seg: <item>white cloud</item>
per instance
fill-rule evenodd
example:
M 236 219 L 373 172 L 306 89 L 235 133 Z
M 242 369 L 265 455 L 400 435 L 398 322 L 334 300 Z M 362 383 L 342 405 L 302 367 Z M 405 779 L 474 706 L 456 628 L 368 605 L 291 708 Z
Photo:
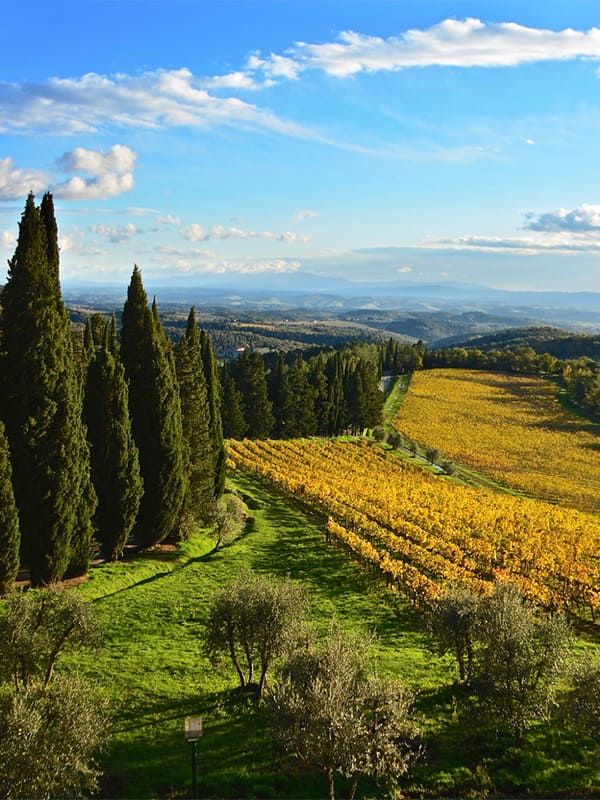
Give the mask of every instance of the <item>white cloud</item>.
M 283 233 L 276 233 L 268 231 L 261 232 L 247 231 L 234 226 L 213 225 L 209 230 L 196 223 L 183 227 L 179 230 L 187 240 L 191 242 L 214 240 L 245 239 L 262 239 L 273 240 L 283 242 L 298 242 L 305 243 L 311 240 L 309 236 L 288 231 Z
M 297 260 L 261 258 L 251 259 L 219 259 L 215 253 L 194 248 L 188 250 L 176 248 L 162 247 L 158 253 L 154 251 L 148 260 L 155 264 L 154 271 L 173 275 L 177 274 L 194 275 L 210 274 L 214 275 L 235 274 L 285 273 L 295 273 L 301 266 L 301 262 Z
M 169 214 L 156 217 L 155 224 L 159 226 L 165 226 L 180 225 L 182 220 L 178 217 Z
M 74 78 L 51 78 L 43 82 L 11 83 L 0 83 L 0 132 L 15 132 L 25 134 L 41 131 L 54 133 L 58 130 L 65 134 L 96 131 L 105 127 L 138 128 L 192 127 L 199 128 L 220 124 L 265 129 L 294 136 L 307 136 L 307 132 L 298 126 L 281 120 L 275 114 L 234 97 L 217 97 L 202 88 L 202 81 L 185 68 L 173 70 L 160 69 L 137 75 L 119 74 L 112 76 L 90 73 Z
M 120 226 L 94 225 L 89 228 L 90 231 L 113 243 L 118 243 L 128 241 L 140 231 L 133 223 L 127 223 L 126 225 Z
M 31 191 L 38 193 L 44 191 L 49 188 L 50 180 L 46 174 L 37 170 L 16 168 L 11 157 L 0 159 L 0 200 L 11 200 L 22 199 L 28 195 Z
M 72 151 L 66 152 L 57 160 L 57 166 L 62 171 L 70 173 L 83 172 L 93 176 L 100 176 L 112 173 L 116 173 L 121 175 L 133 172 L 137 155 L 132 149 L 125 145 L 116 144 L 108 152 L 94 151 L 81 147 L 76 147 Z
M 565 29 L 561 31 L 525 27 L 512 22 L 486 23 L 473 18 L 463 20 L 447 19 L 425 30 L 409 30 L 402 34 L 385 39 L 349 31 L 342 32 L 337 41 L 322 44 L 298 43 L 287 52 L 299 69 L 318 68 L 332 75 L 344 77 L 361 72 L 389 71 L 412 67 L 441 66 L 464 67 L 485 67 L 514 66 L 525 63 L 583 58 L 600 58 L 600 29 L 592 28 L 588 31 Z
M 134 188 L 135 183 L 133 173 L 122 174 L 110 173 L 90 178 L 84 178 L 76 176 L 65 182 L 56 184 L 53 188 L 53 192 L 56 198 L 74 200 L 103 199 L 119 195 Z
M 600 252 L 600 237 L 596 238 L 581 237 L 565 234 L 556 234 L 545 238 L 517 238 L 487 237 L 475 235 L 437 240 L 421 245 L 426 249 L 459 251 L 500 252 L 522 255 L 534 255 L 548 253 L 565 254 L 588 253 L 595 253 Z
M 132 149 L 124 145 L 116 144 L 107 152 L 89 150 L 80 146 L 64 153 L 56 162 L 56 166 L 61 170 L 69 173 L 82 172 L 91 177 L 82 177 L 77 175 L 65 182 L 56 184 L 52 189 L 57 198 L 74 200 L 106 198 L 116 196 L 132 189 L 135 185 L 133 172 L 137 155 Z
M 188 241 L 193 242 L 200 241 L 204 241 L 209 237 L 206 233 L 204 228 L 200 225 L 195 223 L 189 225 L 182 228 L 181 232 Z
M 308 209 L 299 209 L 293 214 L 292 218 L 292 222 L 296 223 L 301 222 L 307 219 L 310 219 L 318 217 L 318 213 L 312 210 Z
M 0 235 L 0 242 L 3 248 L 13 248 L 16 244 L 16 235 L 13 231 L 7 230 L 3 230 Z
M 556 232 L 560 231 L 583 232 L 593 231 L 600 232 L 600 205 L 588 204 L 583 204 L 572 210 L 561 209 L 536 215 L 530 213 L 526 215 L 527 223 L 525 227 L 530 230 L 541 232 Z
M 225 88 L 252 90 L 256 90 L 265 86 L 265 82 L 259 83 L 247 72 L 243 71 L 237 71 L 228 74 L 202 79 L 202 83 L 205 87 L 218 89 Z
M 407 274 L 412 272 L 412 268 L 408 266 L 404 266 L 397 269 L 397 272 L 401 274 Z

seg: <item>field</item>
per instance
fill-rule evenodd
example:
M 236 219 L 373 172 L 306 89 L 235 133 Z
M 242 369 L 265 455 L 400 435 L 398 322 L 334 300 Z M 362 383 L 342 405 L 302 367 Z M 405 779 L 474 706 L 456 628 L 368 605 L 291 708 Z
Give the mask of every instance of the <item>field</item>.
M 380 573 L 387 581 L 417 603 L 437 597 L 446 585 L 461 585 L 479 594 L 485 594 L 496 580 L 511 581 L 533 600 L 550 608 L 566 607 L 574 614 L 596 616 L 600 606 L 600 566 L 597 555 L 600 550 L 600 534 L 597 517 L 538 501 L 463 486 L 434 475 L 362 441 L 298 440 L 290 441 L 230 442 L 230 460 L 265 477 L 276 485 L 314 505 L 329 517 L 329 535 L 341 541 L 361 560 Z
M 395 427 L 423 445 L 439 448 L 444 457 L 465 465 L 525 494 L 600 515 L 600 425 L 585 421 L 563 410 L 557 399 L 558 389 L 555 383 L 545 379 L 473 371 L 448 369 L 418 372 L 414 374 L 409 391 L 395 419 Z

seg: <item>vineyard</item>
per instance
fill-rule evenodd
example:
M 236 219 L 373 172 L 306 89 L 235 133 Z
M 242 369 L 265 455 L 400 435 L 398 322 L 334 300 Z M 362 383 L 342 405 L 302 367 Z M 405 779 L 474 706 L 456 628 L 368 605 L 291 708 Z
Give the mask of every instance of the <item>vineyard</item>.
M 557 401 L 557 386 L 549 380 L 520 376 L 450 369 L 418 372 L 414 374 L 409 392 L 394 422 L 397 428 L 416 441 L 439 449 L 445 458 L 457 461 L 502 483 L 530 495 L 600 515 L 600 425 L 585 422 L 563 411 Z
M 600 534 L 597 517 L 536 500 L 523 499 L 448 482 L 444 477 L 432 475 L 362 440 L 350 440 L 231 441 L 229 449 L 230 466 L 257 474 L 327 515 L 327 537 L 337 542 L 415 603 L 427 602 L 441 595 L 447 586 L 461 586 L 479 594 L 486 594 L 495 580 L 514 582 L 527 597 L 549 608 L 564 608 L 581 617 L 596 619 L 600 608 Z

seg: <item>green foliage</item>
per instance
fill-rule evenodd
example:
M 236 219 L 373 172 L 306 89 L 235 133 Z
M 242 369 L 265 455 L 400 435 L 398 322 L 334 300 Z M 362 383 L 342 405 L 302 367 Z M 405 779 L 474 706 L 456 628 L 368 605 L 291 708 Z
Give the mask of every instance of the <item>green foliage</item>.
M 222 419 L 223 433 L 226 438 L 241 439 L 247 431 L 247 424 L 242 409 L 242 396 L 231 374 L 227 364 L 223 368 L 221 375 L 221 384 L 222 396 L 221 415 Z
M 196 323 L 194 308 L 191 308 L 188 320 L 188 324 L 185 335 L 178 344 L 176 351 L 176 369 L 180 392 L 182 416 L 182 430 L 187 449 L 187 493 L 183 511 L 189 515 L 196 524 L 207 520 L 214 494 L 215 469 L 212 445 L 209 432 L 211 416 L 209 406 L 200 339 Z
M 121 355 L 129 385 L 129 401 L 134 439 L 139 450 L 140 467 L 144 485 L 144 491 L 134 532 L 135 539 L 143 546 L 148 547 L 158 543 L 174 533 L 180 520 L 186 489 L 185 466 L 185 452 L 182 428 L 181 407 L 173 357 L 159 322 L 156 305 L 149 309 L 139 270 L 136 266 L 133 272 L 123 313 L 121 336 Z
M 580 733 L 593 739 L 600 745 L 600 661 L 587 661 L 575 670 L 572 680 L 571 687 L 561 700 L 562 717 Z
M 26 800 L 69 797 L 83 797 L 97 789 L 100 773 L 95 759 L 106 739 L 106 717 L 104 708 L 87 684 L 75 677 L 59 676 L 47 688 L 31 687 L 18 691 L 7 685 L 0 686 L 0 797 L 4 800 Z
M 97 539 L 104 559 L 113 560 L 121 556 L 137 517 L 143 492 L 143 486 L 140 471 L 138 449 L 133 439 L 129 408 L 129 396 L 123 365 L 111 353 L 110 328 L 105 322 L 101 343 L 90 352 L 84 396 L 84 413 L 91 450 L 91 477 L 98 499 L 98 504 L 94 518 Z
M 4 643 L 0 655 L 0 796 L 4 800 L 80 796 L 96 788 L 99 773 L 93 757 L 106 738 L 106 710 L 86 682 L 74 676 L 53 674 L 55 665 L 68 648 L 98 644 L 99 630 L 89 605 L 75 595 L 54 589 L 41 592 L 12 592 L 0 620 L 0 640 Z
M 274 732 L 285 748 L 294 753 L 305 766 L 321 771 L 327 779 L 329 799 L 333 800 L 335 793 L 335 775 L 340 774 L 352 780 L 349 797 L 353 799 L 359 778 L 364 775 L 393 782 L 407 770 L 418 749 L 416 742 L 419 730 L 411 710 L 413 696 L 398 684 L 368 676 L 366 658 L 370 642 L 363 637 L 348 637 L 335 622 L 320 646 L 305 646 L 297 649 L 283 667 L 281 677 L 273 692 Z
M 473 675 L 475 638 L 479 601 L 477 597 L 469 592 L 461 589 L 456 588 L 449 591 L 439 599 L 433 602 L 429 611 L 428 620 L 430 629 L 434 637 L 440 652 L 444 653 L 450 651 L 454 652 L 459 670 L 460 681 L 470 681 Z
M 3 425 L 0 421 L 0 596 L 4 595 L 11 590 L 18 573 L 19 563 L 20 530 L 18 516 L 11 479 L 12 471 L 9 458 L 8 443 L 5 436 Z
M 240 532 L 247 518 L 247 508 L 241 499 L 235 493 L 226 493 L 214 501 L 208 515 L 208 521 L 213 527 L 213 537 L 215 541 L 215 552 L 223 545 L 230 544 Z
M 250 353 L 246 349 L 234 364 L 233 377 L 242 396 L 242 407 L 247 426 L 246 435 L 251 438 L 267 438 L 271 433 L 275 424 L 275 419 L 272 409 L 272 404 L 268 397 L 264 363 L 259 354 L 255 352 Z
M 204 331 L 200 331 L 200 344 L 206 384 L 209 413 L 209 437 L 212 449 L 213 469 L 213 498 L 218 498 L 222 495 L 225 483 L 226 467 L 226 454 L 223 436 L 223 430 L 221 414 L 221 390 L 215 356 L 211 338 Z
M 475 660 L 474 685 L 488 715 L 512 730 L 517 748 L 522 745 L 524 732 L 533 720 L 547 716 L 554 697 L 556 680 L 564 671 L 571 641 L 571 633 L 563 618 L 559 615 L 549 616 L 537 612 L 519 593 L 512 584 L 497 584 L 492 595 L 482 599 L 479 609 L 476 634 L 479 644 Z
M 278 580 L 273 577 L 258 575 L 249 570 L 244 570 L 218 593 L 211 605 L 206 626 L 205 642 L 206 652 L 213 659 L 226 654 L 234 667 L 242 687 L 256 687 L 259 698 L 262 698 L 266 685 L 267 673 L 274 660 L 295 642 L 300 632 L 307 605 L 304 591 L 298 584 L 288 579 Z
M 29 195 L 20 223 L 17 247 L 9 265 L 8 279 L 2 295 L 0 381 L 0 417 L 4 419 L 11 455 L 14 491 L 20 519 L 23 557 L 30 570 L 32 584 L 37 585 L 59 580 L 66 574 L 84 574 L 88 568 L 93 514 L 97 500 L 90 481 L 89 450 L 82 421 L 81 393 L 78 370 L 75 363 L 69 321 L 62 301 L 58 279 L 57 230 L 50 196 L 45 197 L 41 210 L 35 206 L 33 195 Z
M 425 449 L 425 456 L 430 463 L 431 464 L 437 463 L 441 455 L 439 449 L 433 447 L 429 447 Z
M 97 622 L 88 603 L 72 593 L 56 588 L 25 592 L 15 590 L 8 596 L 3 614 L 0 618 L 0 640 L 4 643 L 0 653 L 0 679 L 16 688 L 46 687 L 51 681 L 56 663 L 65 650 L 73 645 L 91 646 L 99 642 L 99 630 Z

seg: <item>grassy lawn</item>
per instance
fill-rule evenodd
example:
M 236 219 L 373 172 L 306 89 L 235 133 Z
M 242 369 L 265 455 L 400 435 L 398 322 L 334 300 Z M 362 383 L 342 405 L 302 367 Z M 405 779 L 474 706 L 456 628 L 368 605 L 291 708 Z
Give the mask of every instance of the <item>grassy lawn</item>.
M 312 622 L 323 631 L 334 614 L 347 630 L 376 631 L 375 664 L 380 673 L 396 676 L 420 692 L 419 709 L 426 719 L 426 756 L 406 786 L 414 796 L 461 795 L 482 796 L 491 774 L 501 791 L 522 781 L 524 792 L 538 786 L 542 791 L 589 788 L 600 782 L 599 768 L 592 751 L 553 732 L 533 731 L 529 740 L 538 742 L 534 753 L 503 755 L 503 744 L 493 732 L 478 733 L 457 709 L 454 665 L 450 657 L 439 657 L 430 652 L 419 614 L 380 587 L 335 548 L 325 545 L 321 522 L 245 476 L 237 474 L 234 485 L 246 501 L 256 522 L 252 530 L 215 554 L 209 537 L 201 534 L 174 552 L 147 554 L 119 564 L 99 566 L 76 590 L 95 603 L 107 635 L 99 652 L 71 659 L 70 666 L 93 678 L 115 710 L 114 727 L 102 764 L 106 774 L 101 796 L 119 798 L 189 797 L 191 788 L 190 746 L 183 739 L 183 719 L 190 715 L 204 717 L 204 735 L 197 748 L 200 797 L 257 797 L 324 798 L 326 785 L 320 775 L 307 775 L 295 761 L 273 751 L 265 714 L 251 698 L 238 691 L 231 670 L 213 668 L 202 653 L 202 627 L 213 594 L 245 565 L 259 572 L 291 577 L 305 583 L 312 602 Z M 359 797 L 383 796 L 376 786 L 366 781 L 359 783 Z

